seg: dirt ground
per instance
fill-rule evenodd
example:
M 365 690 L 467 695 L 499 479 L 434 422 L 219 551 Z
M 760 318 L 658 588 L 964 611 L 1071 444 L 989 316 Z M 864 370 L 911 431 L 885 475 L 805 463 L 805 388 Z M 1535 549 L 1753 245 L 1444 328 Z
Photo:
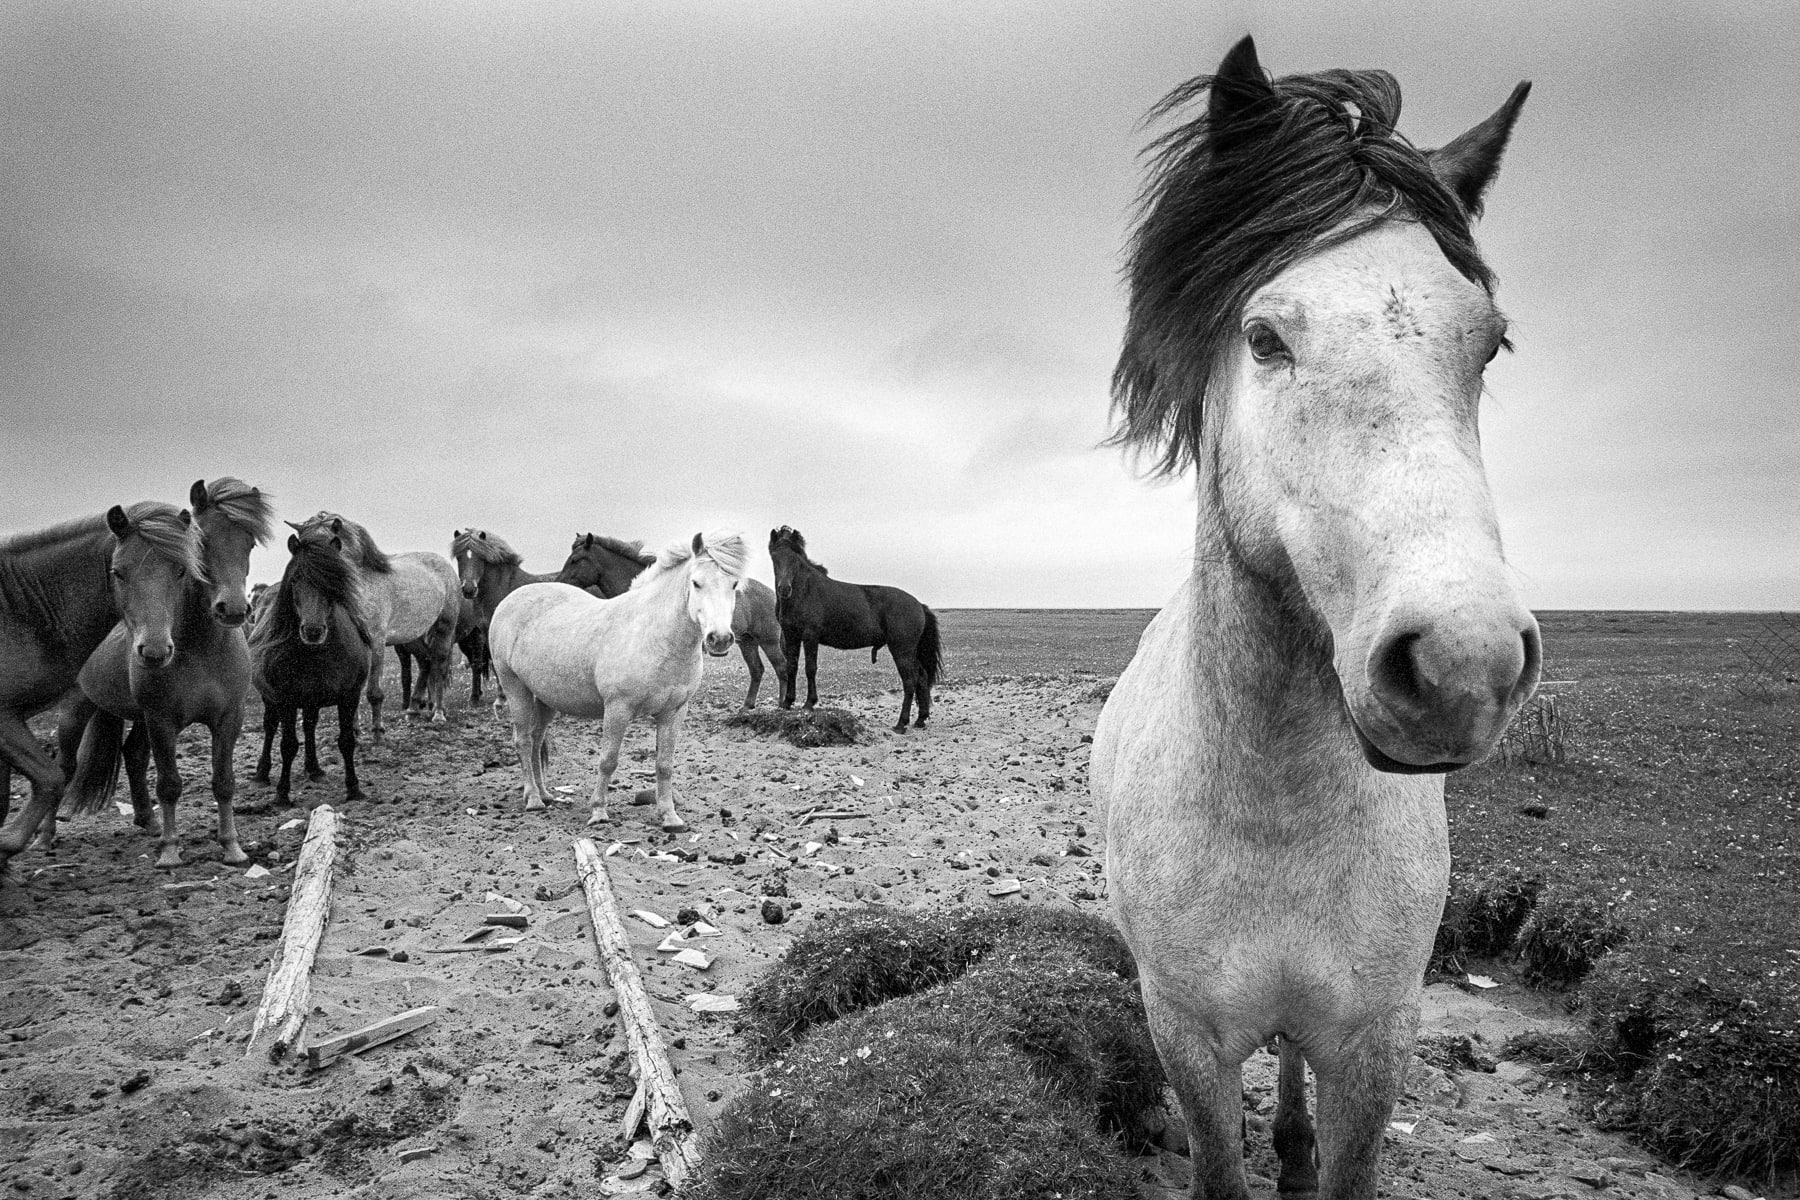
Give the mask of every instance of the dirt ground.
M 315 1040 L 426 1003 L 442 1008 L 436 1025 L 317 1073 L 245 1056 L 244 1044 L 283 916 L 305 808 L 276 808 L 268 788 L 248 782 L 258 738 L 239 743 L 240 832 L 266 877 L 221 865 L 201 784 L 204 745 L 185 742 L 184 867 L 157 872 L 151 840 L 118 815 L 67 822 L 58 851 L 22 853 L 0 892 L 0 1177 L 6 1197 L 555 1197 L 654 1189 L 658 1171 L 620 1179 L 631 1154 L 618 1129 L 632 1087 L 612 994 L 596 962 L 569 846 L 585 829 L 596 729 L 560 721 L 551 780 L 570 803 L 523 814 L 507 728 L 487 709 L 457 705 L 448 727 L 391 722 L 389 741 L 363 755 L 371 801 L 347 806 L 330 922 L 317 963 L 308 1033 Z M 676 776 L 691 834 L 663 835 L 625 795 L 650 783 L 651 731 L 633 730 L 609 828 L 597 832 L 621 907 L 675 919 L 690 908 L 720 931 L 698 941 L 716 959 L 702 972 L 655 951 L 664 933 L 631 918 L 626 921 L 692 1111 L 703 1132 L 748 1071 L 727 1016 L 690 1012 L 687 996 L 741 992 L 813 914 L 856 904 L 1051 903 L 1104 912 L 1101 830 L 1085 790 L 1087 739 L 1099 710 L 1089 677 L 993 679 L 943 687 L 929 730 L 900 736 L 887 731 L 898 702 L 863 659 L 825 652 L 821 690 L 865 722 L 863 745 L 805 750 L 728 723 L 747 678 L 737 658 L 715 664 L 685 727 Z M 1448 1073 L 1420 1062 L 1388 1136 L 1385 1195 L 1418 1197 L 1695 1196 L 1714 1191 L 1573 1117 L 1565 1089 L 1522 1062 L 1501 1061 L 1493 1072 Z M 1569 1025 L 1559 1006 L 1505 982 L 1477 996 L 1443 985 L 1429 990 L 1426 1033 L 1467 1033 L 1492 1056 L 1512 1032 Z M 1259 1054 L 1245 1086 L 1257 1196 L 1274 1196 L 1267 1126 L 1273 1107 L 1273 1065 Z M 529 909 L 522 940 L 504 949 L 458 953 L 486 914 L 508 911 L 502 896 Z M 1142 1159 L 1146 1196 L 1174 1196 L 1187 1179 L 1187 1161 L 1173 1151 Z M 295 789 L 301 806 L 342 801 L 335 747 L 327 747 L 328 778 Z M 786 882 L 788 921 L 765 924 L 760 899 L 773 883 Z M 1010 878 L 1023 889 L 995 899 L 989 889 Z M 821 809 L 859 815 L 808 820 Z

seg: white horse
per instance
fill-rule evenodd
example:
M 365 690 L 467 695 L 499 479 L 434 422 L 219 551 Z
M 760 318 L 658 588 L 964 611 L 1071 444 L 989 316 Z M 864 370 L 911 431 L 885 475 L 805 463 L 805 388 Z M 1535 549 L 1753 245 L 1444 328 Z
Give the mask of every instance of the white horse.
M 1283 1196 L 1374 1197 L 1379 1147 L 1416 1038 L 1421 980 L 1444 902 L 1449 861 L 1442 775 L 1487 754 L 1538 680 L 1538 627 L 1511 587 L 1478 448 L 1477 415 L 1484 366 L 1505 343 L 1505 325 L 1470 231 L 1527 89 L 1444 149 L 1424 153 L 1394 134 L 1400 90 L 1386 73 L 1334 71 L 1269 81 L 1247 37 L 1212 76 L 1184 84 L 1154 111 L 1160 117 L 1207 92 L 1207 112 L 1158 140 L 1130 255 L 1130 316 L 1113 388 L 1121 443 L 1153 451 L 1167 472 L 1195 463 L 1200 480 L 1194 571 L 1147 631 L 1100 718 L 1091 759 L 1092 790 L 1106 811 L 1109 883 L 1116 919 L 1136 955 L 1152 1033 L 1188 1120 L 1196 1198 L 1245 1200 L 1240 1064 L 1278 1036 L 1280 1067 L 1274 1138 Z M 1317 1136 L 1304 1099 L 1307 1064 L 1317 1080 Z
M 604 600 L 571 585 L 552 582 L 528 583 L 509 593 L 494 611 L 489 628 L 490 649 L 498 683 L 509 703 L 515 748 L 522 764 L 526 810 L 544 809 L 545 732 L 554 714 L 603 719 L 604 750 L 593 792 L 589 825 L 608 820 L 607 795 L 626 731 L 635 717 L 648 716 L 656 727 L 656 797 L 658 818 L 664 831 L 677 832 L 687 828 L 675 809 L 672 785 L 676 732 L 703 673 L 703 653 L 723 656 L 733 644 L 731 625 L 737 592 L 743 585 L 748 551 L 738 534 L 695 535 L 691 546 L 671 546 L 619 596 Z
M 457 572 L 445 557 L 427 550 L 387 554 L 377 546 L 366 528 L 337 514 L 321 511 L 294 528 L 302 533 L 323 526 L 342 540 L 344 555 L 357 569 L 364 608 L 363 616 L 372 640 L 371 660 L 365 692 L 371 715 L 371 736 L 378 741 L 384 732 L 382 706 L 385 695 L 383 680 L 387 647 L 405 645 L 419 652 L 422 664 L 420 694 L 415 694 L 416 711 L 428 711 L 433 724 L 447 721 L 444 702 L 462 597 Z

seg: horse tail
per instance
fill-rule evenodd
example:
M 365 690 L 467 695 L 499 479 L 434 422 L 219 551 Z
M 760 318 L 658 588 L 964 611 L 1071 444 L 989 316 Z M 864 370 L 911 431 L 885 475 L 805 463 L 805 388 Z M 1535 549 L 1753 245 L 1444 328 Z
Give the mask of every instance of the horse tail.
M 71 813 L 81 815 L 96 813 L 105 808 L 116 791 L 122 762 L 121 750 L 124 739 L 125 720 L 105 711 L 97 711 L 89 720 L 81 740 L 74 773 L 65 790 L 65 802 Z
M 922 605 L 925 615 L 925 624 L 916 652 L 916 659 L 924 673 L 927 686 L 934 686 L 942 667 L 941 644 L 937 616 L 929 607 Z

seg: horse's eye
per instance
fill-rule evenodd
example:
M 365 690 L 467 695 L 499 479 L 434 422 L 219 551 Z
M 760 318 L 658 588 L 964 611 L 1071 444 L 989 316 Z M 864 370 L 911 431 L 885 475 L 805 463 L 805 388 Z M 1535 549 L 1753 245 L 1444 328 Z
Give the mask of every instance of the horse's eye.
M 701 589 L 702 585 L 699 580 L 692 580 L 692 587 L 697 590 Z
M 1246 342 L 1255 360 L 1260 363 L 1267 363 L 1289 355 L 1288 348 L 1272 327 L 1263 321 L 1253 321 L 1245 327 Z

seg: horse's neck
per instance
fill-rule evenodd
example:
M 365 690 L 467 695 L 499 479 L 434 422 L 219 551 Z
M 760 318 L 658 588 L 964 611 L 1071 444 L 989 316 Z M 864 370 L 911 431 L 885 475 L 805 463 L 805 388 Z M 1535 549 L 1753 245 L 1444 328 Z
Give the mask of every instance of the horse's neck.
M 647 568 L 640 563 L 630 562 L 614 554 L 610 564 L 602 567 L 598 584 L 603 590 L 614 596 L 623 595 L 629 591 L 633 580 Z
M 680 567 L 666 572 L 638 587 L 629 589 L 605 603 L 615 607 L 616 619 L 628 623 L 651 644 L 668 656 L 679 657 L 697 653 L 701 635 L 700 625 L 688 615 L 686 597 L 689 571 Z
M 119 618 L 109 575 L 114 536 L 104 527 L 65 540 L 33 545 L 17 551 L 0 550 L 0 612 L 38 630 L 53 630 L 72 661 L 78 666 L 104 639 Z
M 1219 744 L 1251 756 L 1284 755 L 1342 741 L 1346 750 L 1356 752 L 1345 728 L 1340 687 L 1330 655 L 1328 636 L 1306 626 L 1283 599 L 1279 585 L 1250 572 L 1204 499 L 1197 525 L 1193 573 L 1185 595 L 1193 674 L 1205 699 L 1202 708 L 1216 720 Z

